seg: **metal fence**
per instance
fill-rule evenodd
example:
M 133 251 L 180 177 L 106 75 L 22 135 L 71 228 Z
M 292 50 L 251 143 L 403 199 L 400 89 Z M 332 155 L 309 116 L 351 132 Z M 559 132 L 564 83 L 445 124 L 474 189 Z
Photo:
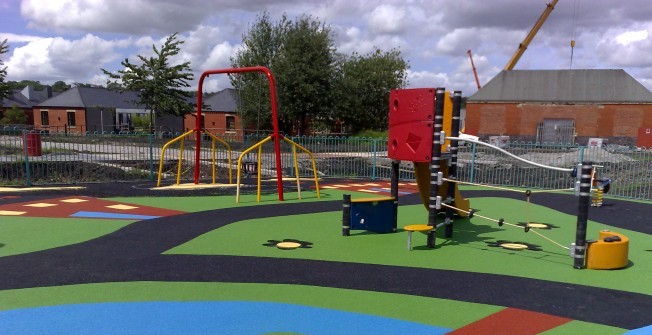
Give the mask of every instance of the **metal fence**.
M 163 145 L 180 134 L 164 133 L 101 134 L 97 133 L 71 134 L 33 133 L 26 130 L 7 128 L 0 130 L 0 186 L 23 186 L 96 182 L 148 180 L 153 181 L 158 178 L 159 162 Z M 652 200 L 652 150 L 619 146 L 587 147 L 572 145 L 548 145 L 536 143 L 512 143 L 505 148 L 511 153 L 543 165 L 570 168 L 583 161 L 590 161 L 599 166 L 598 177 L 611 179 L 610 195 L 628 198 Z M 458 179 L 470 183 L 520 187 L 536 189 L 564 189 L 573 187 L 574 179 L 569 173 L 531 166 L 488 147 L 467 143 L 459 148 Z M 391 161 L 387 156 L 387 139 L 327 137 L 287 137 L 314 153 L 320 177 L 390 179 Z M 179 177 L 184 183 L 194 179 L 195 134 L 187 135 L 182 147 L 178 142 L 165 151 L 161 176 L 165 183 L 173 183 Z M 210 137 L 203 137 L 200 150 L 200 178 L 205 181 L 212 178 L 213 156 L 216 163 L 216 177 L 224 181 L 228 176 L 228 151 L 226 146 L 216 142 L 214 151 Z M 248 154 L 243 160 L 248 166 L 260 160 L 263 175 L 271 177 L 276 175 L 273 143 L 263 145 L 259 156 L 258 149 Z M 242 137 L 223 138 L 231 147 L 232 168 L 243 150 L 264 139 L 267 135 L 259 134 Z M 282 141 L 281 156 L 284 176 L 294 176 L 292 146 Z M 297 152 L 300 177 L 312 177 L 311 164 L 308 154 Z M 400 180 L 414 180 L 415 176 L 411 162 L 400 162 Z M 253 175 L 252 171 L 244 171 L 245 177 Z

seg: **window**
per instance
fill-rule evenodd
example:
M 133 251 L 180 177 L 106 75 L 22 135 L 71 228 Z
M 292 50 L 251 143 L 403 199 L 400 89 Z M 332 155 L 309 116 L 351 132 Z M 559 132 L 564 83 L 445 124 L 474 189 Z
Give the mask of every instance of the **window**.
M 47 110 L 42 110 L 41 113 L 41 124 L 44 126 L 48 126 L 49 124 L 49 114 Z
M 76 126 L 75 113 L 74 111 L 68 111 L 67 114 L 67 125 L 72 127 Z
M 226 130 L 235 130 L 235 116 L 231 115 L 227 115 L 226 118 Z

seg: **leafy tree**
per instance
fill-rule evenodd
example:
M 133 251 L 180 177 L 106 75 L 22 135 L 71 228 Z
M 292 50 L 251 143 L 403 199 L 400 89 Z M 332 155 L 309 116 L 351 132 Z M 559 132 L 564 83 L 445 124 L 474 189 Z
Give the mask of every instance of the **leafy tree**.
M 14 104 L 11 108 L 4 111 L 3 116 L 0 120 L 0 124 L 4 125 L 17 124 L 26 124 L 28 119 L 28 115 L 20 108 Z
M 269 13 L 265 12 L 257 17 L 256 23 L 243 34 L 243 48 L 238 50 L 235 57 L 231 58 L 232 67 L 241 67 L 262 66 L 266 67 L 276 74 L 274 63 L 281 48 L 283 31 L 289 23 L 284 15 L 280 22 L 274 23 L 270 20 Z M 248 125 L 255 125 L 259 129 L 272 129 L 271 111 L 268 80 L 262 74 L 254 73 L 244 73 L 229 76 L 233 86 L 239 93 L 242 102 L 238 107 L 244 119 L 244 123 Z
M 171 58 L 180 52 L 180 45 L 185 42 L 177 39 L 177 32 L 167 38 L 161 47 L 152 46 L 155 55 L 150 57 L 138 55 L 141 65 L 130 63 L 129 58 L 120 63 L 125 68 L 114 73 L 101 69 L 110 78 L 107 82 L 107 86 L 119 87 L 119 91 L 136 91 L 140 100 L 136 102 L 157 113 L 164 113 L 176 115 L 181 115 L 193 109 L 187 100 L 191 93 L 182 89 L 190 86 L 189 82 L 193 79 L 189 61 L 176 65 L 169 64 Z M 150 125 L 154 124 L 150 112 Z
M 7 82 L 7 83 L 12 90 L 21 90 L 26 87 L 29 86 L 33 87 L 36 91 L 41 91 L 46 88 L 46 85 L 41 84 L 40 81 L 28 80 L 22 80 L 18 82 L 14 81 L 11 81 Z
M 341 58 L 336 77 L 336 98 L 335 118 L 345 122 L 350 131 L 355 132 L 366 129 L 385 130 L 388 126 L 388 103 L 390 90 L 403 87 L 407 84 L 407 76 L 408 64 L 402 59 L 400 51 L 396 49 L 385 52 L 378 49 L 373 52 L 363 56 L 358 54 Z
M 240 67 L 260 65 L 269 68 L 276 78 L 278 96 L 279 122 L 282 131 L 290 132 L 296 127 L 301 134 L 305 132 L 308 116 L 318 118 L 329 112 L 332 108 L 331 79 L 335 63 L 335 50 L 329 27 L 310 16 L 302 16 L 293 21 L 284 16 L 277 22 L 272 23 L 268 13 L 264 13 L 258 17 L 256 22 L 243 36 L 243 46 L 231 60 L 233 67 Z M 241 106 L 246 124 L 258 123 L 259 114 L 262 126 L 271 128 L 271 113 L 269 105 L 269 88 L 266 80 L 261 80 L 259 75 L 233 75 L 231 79 L 233 86 L 240 92 L 243 102 Z
M 7 53 L 9 49 L 8 44 L 6 39 L 0 42 L 0 101 L 5 98 L 7 98 L 9 94 L 11 89 L 7 83 L 5 82 L 5 78 L 7 74 L 7 67 L 3 66 L 4 62 L 1 57 L 6 53 Z
M 52 91 L 55 92 L 63 92 L 71 88 L 71 86 L 67 84 L 63 81 L 56 81 L 52 86 Z
M 279 85 L 283 85 L 279 89 L 280 123 L 289 129 L 294 123 L 300 134 L 305 134 L 308 126 L 308 117 L 317 119 L 325 117 L 333 108 L 333 95 L 331 94 L 333 73 L 335 69 L 335 50 L 329 27 L 317 21 L 310 16 L 302 16 L 290 25 L 284 35 L 282 52 L 279 56 L 276 66 Z

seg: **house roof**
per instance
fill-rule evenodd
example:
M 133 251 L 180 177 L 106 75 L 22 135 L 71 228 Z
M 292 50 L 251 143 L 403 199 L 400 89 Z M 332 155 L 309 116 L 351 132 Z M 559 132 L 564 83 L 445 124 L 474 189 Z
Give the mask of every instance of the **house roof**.
M 124 92 L 122 93 L 104 88 L 88 87 L 74 87 L 58 95 L 39 104 L 38 107 L 62 107 L 77 108 L 106 107 L 132 109 L 141 108 L 143 107 L 136 103 L 138 96 L 136 92 Z
M 502 71 L 466 101 L 470 102 L 536 102 L 571 103 L 652 103 L 652 93 L 622 69 L 581 69 L 576 70 L 516 70 Z
M 10 108 L 14 105 L 23 108 L 30 108 L 51 97 L 52 97 L 52 92 L 51 87 L 47 87 L 44 89 L 39 91 L 34 89 L 34 87 L 28 85 L 22 89 L 15 89 L 10 92 L 7 98 L 2 99 L 1 103 L 3 108 Z
M 238 97 L 236 90 L 231 88 L 227 88 L 211 96 L 204 99 L 203 104 L 207 106 L 206 110 L 210 111 L 219 112 L 235 112 L 237 107 Z

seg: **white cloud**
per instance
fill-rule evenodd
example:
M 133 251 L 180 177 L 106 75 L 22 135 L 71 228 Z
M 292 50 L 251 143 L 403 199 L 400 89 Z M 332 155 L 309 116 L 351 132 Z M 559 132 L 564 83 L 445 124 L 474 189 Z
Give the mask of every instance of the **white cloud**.
M 406 27 L 406 12 L 404 8 L 400 8 L 389 4 L 384 4 L 375 8 L 369 15 L 367 19 L 367 22 L 371 32 L 375 34 L 398 34 L 403 32 Z
M 640 30 L 638 31 L 629 31 L 621 34 L 615 37 L 615 41 L 620 44 L 624 46 L 627 46 L 633 43 L 645 40 L 648 38 L 648 31 L 646 30 Z
M 16 43 L 22 43 L 33 42 L 43 38 L 43 37 L 36 36 L 30 35 L 22 35 L 10 33 L 0 33 L 0 41 L 5 39 L 7 40 L 9 44 Z
M 417 71 L 407 70 L 408 83 L 409 82 L 408 86 L 416 88 L 420 87 L 424 88 L 429 87 L 450 87 L 450 83 L 449 79 L 448 74 L 444 73 L 439 73 L 424 71 Z
M 58 80 L 71 81 L 83 81 L 100 72 L 100 67 L 120 56 L 113 50 L 117 47 L 126 45 L 124 41 L 108 41 L 89 34 L 77 40 L 67 40 L 60 37 L 39 39 L 28 43 L 24 46 L 15 48 L 6 64 L 8 68 L 8 80 L 37 79 L 45 82 Z
M 23 0 L 21 7 L 21 14 L 30 21 L 30 26 L 43 29 L 53 28 L 58 31 L 83 31 L 137 33 L 167 33 L 188 30 L 210 14 L 210 10 L 206 10 L 205 6 L 200 6 L 178 1 L 115 0 L 108 1 L 100 0 Z

